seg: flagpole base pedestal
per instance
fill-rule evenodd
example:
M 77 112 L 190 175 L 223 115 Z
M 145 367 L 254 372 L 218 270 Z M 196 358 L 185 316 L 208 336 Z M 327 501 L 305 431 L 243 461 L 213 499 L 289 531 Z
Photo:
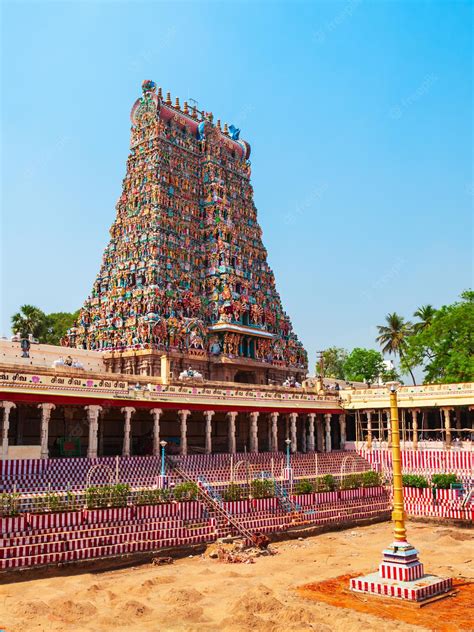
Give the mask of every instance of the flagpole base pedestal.
M 406 542 L 396 542 L 383 551 L 383 560 L 377 572 L 351 579 L 349 587 L 352 591 L 419 602 L 449 592 L 452 588 L 452 579 L 439 577 L 425 574 L 423 565 L 418 558 L 418 552 L 413 546 Z

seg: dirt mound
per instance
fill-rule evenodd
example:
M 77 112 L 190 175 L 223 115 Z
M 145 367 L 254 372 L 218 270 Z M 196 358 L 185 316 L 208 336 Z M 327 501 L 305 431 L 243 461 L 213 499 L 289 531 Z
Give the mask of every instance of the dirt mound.
M 49 613 L 50 609 L 48 605 L 44 601 L 38 600 L 33 600 L 29 601 L 21 601 L 16 603 L 11 606 L 11 612 L 17 617 L 22 617 L 27 619 L 34 618 L 38 616 L 43 616 Z
M 57 618 L 64 621 L 73 621 L 90 618 L 96 615 L 97 609 L 90 601 L 83 601 L 63 600 L 59 598 L 51 601 L 50 604 L 51 608 L 54 612 Z
M 232 612 L 238 615 L 244 612 L 248 614 L 273 614 L 278 613 L 285 607 L 279 600 L 275 598 L 273 591 L 263 584 L 260 584 L 251 590 L 244 593 L 242 597 L 235 602 Z
M 150 608 L 141 602 L 133 600 L 130 600 L 119 606 L 120 613 L 126 616 L 134 618 L 147 616 L 153 613 L 153 609 Z
M 166 593 L 163 597 L 163 601 L 169 604 L 180 606 L 181 605 L 185 606 L 200 601 L 203 597 L 202 593 L 197 590 L 193 588 L 191 589 L 171 590 Z
M 158 577 L 155 577 L 151 579 L 146 580 L 139 585 L 141 586 L 137 589 L 141 592 L 143 591 L 148 591 L 157 586 L 162 585 L 170 584 L 176 581 L 174 578 L 166 576 L 162 576 Z

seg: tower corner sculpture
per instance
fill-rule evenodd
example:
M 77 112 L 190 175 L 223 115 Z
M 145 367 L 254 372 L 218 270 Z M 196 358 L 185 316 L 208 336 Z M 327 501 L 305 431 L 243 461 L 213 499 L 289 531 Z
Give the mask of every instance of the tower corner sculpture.
M 283 309 L 262 241 L 250 180 L 250 145 L 240 138 L 240 130 L 234 125 L 214 124 L 212 113 L 201 111 L 185 102 L 181 108 L 178 97 L 173 106 L 169 92 L 165 98 L 153 80 L 145 80 L 142 85 L 143 94 L 132 107 L 130 151 L 121 195 L 116 206 L 117 213 L 99 272 L 75 326 L 69 330 L 62 344 L 103 352 L 107 370 L 115 372 L 160 375 L 161 356 L 168 355 L 172 374 L 176 375 L 189 367 L 207 379 L 256 383 L 282 383 L 288 376 L 300 381 L 306 376 L 307 355 Z

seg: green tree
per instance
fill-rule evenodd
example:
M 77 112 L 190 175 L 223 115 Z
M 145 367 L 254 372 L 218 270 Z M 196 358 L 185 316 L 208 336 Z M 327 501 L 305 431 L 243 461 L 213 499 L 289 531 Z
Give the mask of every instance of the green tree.
M 18 334 L 23 337 L 28 337 L 29 334 L 41 341 L 46 332 L 47 327 L 46 322 L 46 316 L 42 310 L 32 305 L 24 305 L 20 307 L 20 311 L 11 316 L 12 330 L 14 334 Z
M 348 356 L 344 364 L 344 373 L 347 380 L 365 382 L 370 384 L 377 380 L 383 373 L 384 369 L 383 358 L 380 352 L 372 349 L 354 348 Z
M 51 313 L 46 316 L 46 332 L 41 341 L 42 342 L 53 345 L 59 345 L 61 340 L 65 335 L 68 329 L 73 326 L 79 315 L 79 310 L 73 313 L 63 312 Z
M 13 333 L 26 337 L 31 333 L 40 343 L 55 345 L 59 345 L 61 338 L 63 338 L 69 328 L 72 327 L 79 314 L 79 310 L 73 313 L 61 312 L 46 314 L 38 307 L 30 305 L 22 305 L 20 311 L 11 316 L 12 328 Z
M 348 356 L 348 352 L 344 348 L 339 348 L 334 346 L 327 349 L 322 353 L 323 367 L 319 364 L 316 367 L 316 374 L 321 375 L 321 371 L 323 371 L 325 377 L 336 379 L 345 379 L 344 366 L 346 360 Z
M 408 339 L 402 366 L 422 366 L 426 383 L 474 382 L 474 292 L 466 291 L 461 296 L 461 300 L 450 305 L 444 306 L 435 312 L 429 325 L 413 335 Z
M 413 314 L 415 318 L 418 318 L 418 321 L 413 324 L 413 333 L 419 333 L 428 328 L 432 323 L 434 316 L 436 312 L 435 308 L 431 305 L 427 304 L 422 306 L 416 310 Z
M 413 365 L 404 359 L 408 340 L 413 332 L 413 326 L 411 322 L 407 321 L 401 316 L 395 312 L 386 315 L 386 325 L 377 326 L 379 334 L 376 340 L 382 348 L 382 352 L 398 356 L 404 369 L 410 373 L 414 385 L 416 381 L 412 370 Z

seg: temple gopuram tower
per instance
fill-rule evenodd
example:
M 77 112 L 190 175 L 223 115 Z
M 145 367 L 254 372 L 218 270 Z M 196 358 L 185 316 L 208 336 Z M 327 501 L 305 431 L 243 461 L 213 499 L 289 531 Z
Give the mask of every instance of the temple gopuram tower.
M 131 146 L 121 195 L 116 206 L 117 212 L 99 274 L 81 311 L 79 320 L 63 341 L 66 346 L 96 350 L 103 353 L 108 371 L 160 376 L 161 358 L 167 355 L 174 378 L 189 367 L 201 373 L 205 379 L 263 384 L 281 383 L 290 376 L 301 382 L 307 371 L 307 355 L 292 329 L 290 319 L 283 309 L 262 241 L 250 180 L 250 145 L 239 138 L 240 130 L 214 123 L 213 115 L 171 100 L 169 92 L 165 99 L 154 81 L 143 81 L 143 96 L 136 101 L 131 112 Z

